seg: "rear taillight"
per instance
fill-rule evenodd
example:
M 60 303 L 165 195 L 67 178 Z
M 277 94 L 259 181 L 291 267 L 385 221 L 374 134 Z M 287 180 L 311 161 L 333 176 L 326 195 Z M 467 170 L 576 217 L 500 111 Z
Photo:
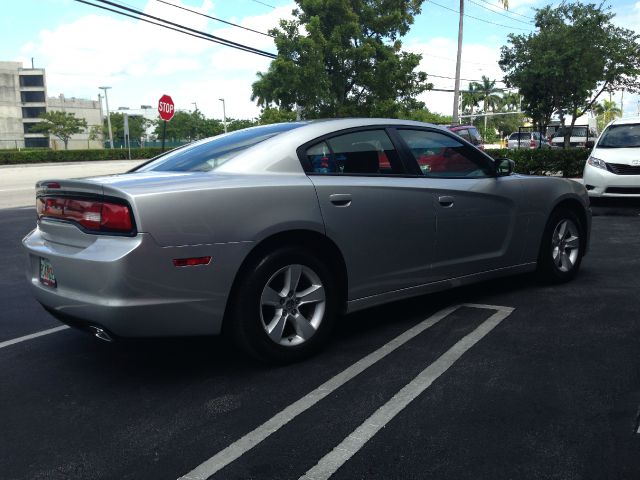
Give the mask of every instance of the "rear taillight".
M 537 141 L 535 139 L 531 139 L 530 142 L 530 148 L 536 148 L 537 144 Z
M 129 233 L 133 231 L 133 226 L 130 209 L 127 205 L 108 202 L 62 197 L 38 197 L 36 203 L 38 218 L 47 217 L 72 221 L 77 223 L 87 230 L 98 232 L 106 232 Z

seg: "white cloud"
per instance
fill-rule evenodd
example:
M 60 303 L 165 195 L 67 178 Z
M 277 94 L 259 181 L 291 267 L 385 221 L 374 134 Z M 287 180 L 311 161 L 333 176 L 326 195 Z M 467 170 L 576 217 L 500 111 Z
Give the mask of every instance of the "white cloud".
M 68 97 L 97 98 L 99 85 L 107 85 L 113 87 L 109 92 L 110 107 L 114 110 L 119 106 L 137 107 L 144 104 L 155 105 L 159 97 L 166 93 L 172 95 L 177 108 L 192 110 L 194 101 L 206 116 L 222 118 L 221 105 L 217 98 L 224 97 L 227 103 L 227 116 L 238 118 L 251 118 L 257 116 L 259 109 L 250 99 L 251 85 L 255 80 L 257 71 L 265 71 L 269 64 L 269 59 L 189 36 L 146 23 L 122 17 L 103 16 L 97 11 L 54 29 L 41 31 L 36 39 L 24 44 L 20 52 L 23 61 L 27 66 L 30 57 L 36 57 L 36 65 L 46 69 L 48 94 L 54 96 L 63 93 Z M 266 51 L 275 52 L 273 41 L 270 37 L 229 26 L 159 2 L 149 0 L 144 9 L 145 13 L 181 24 Z M 294 4 L 272 10 L 264 15 L 247 16 L 236 21 L 243 26 L 264 32 L 277 25 L 280 18 L 289 17 Z M 202 0 L 198 7 L 176 0 L 172 2 L 215 17 L 212 0 Z
M 457 43 L 454 38 L 446 38 L 438 37 L 423 43 L 414 43 L 406 46 L 409 51 L 422 54 L 423 58 L 418 68 L 428 74 L 428 80 L 434 85 L 434 89 L 453 90 L 455 85 L 455 74 Z M 460 90 L 468 88 L 469 80 L 480 80 L 483 75 L 493 80 L 502 80 L 503 73 L 497 63 L 499 56 L 499 48 L 476 44 L 463 44 L 462 57 L 461 79 Z M 424 101 L 430 111 L 451 116 L 453 108 L 453 93 L 445 92 L 431 91 L 423 94 L 420 100 Z M 496 83 L 496 88 L 504 87 L 503 83 Z

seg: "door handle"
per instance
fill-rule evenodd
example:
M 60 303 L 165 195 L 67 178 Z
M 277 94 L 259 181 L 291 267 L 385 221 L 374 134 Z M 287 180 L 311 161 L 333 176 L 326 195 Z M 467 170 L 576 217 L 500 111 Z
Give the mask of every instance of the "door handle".
M 352 200 L 352 198 L 351 194 L 331 194 L 329 197 L 330 202 L 335 205 L 339 207 L 346 207 L 350 205 Z
M 449 208 L 453 206 L 454 204 L 454 197 L 452 196 L 439 196 L 438 198 L 438 202 L 441 206 L 445 208 Z

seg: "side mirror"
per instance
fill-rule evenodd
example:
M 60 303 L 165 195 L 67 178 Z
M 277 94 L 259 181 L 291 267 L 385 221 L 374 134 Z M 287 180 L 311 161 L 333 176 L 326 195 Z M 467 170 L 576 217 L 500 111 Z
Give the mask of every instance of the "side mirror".
M 515 168 L 515 163 L 513 160 L 506 158 L 499 158 L 494 161 L 496 170 L 497 176 L 506 176 L 510 175 L 514 172 Z

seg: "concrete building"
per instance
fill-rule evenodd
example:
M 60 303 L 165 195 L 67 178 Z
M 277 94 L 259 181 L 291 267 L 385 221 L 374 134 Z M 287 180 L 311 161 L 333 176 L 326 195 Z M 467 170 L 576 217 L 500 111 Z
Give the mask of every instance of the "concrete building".
M 45 147 L 49 146 L 48 138 L 42 134 L 30 133 L 30 128 L 36 123 L 40 122 L 39 115 L 46 111 L 46 82 L 44 69 L 23 69 L 21 62 L 0 62 L 0 148 L 8 148 L 12 149 L 30 147 Z
M 58 97 L 47 97 L 46 74 L 44 69 L 24 68 L 20 62 L 0 62 L 0 149 L 43 148 L 50 147 L 60 149 L 64 148 L 63 142 L 54 136 L 48 137 L 41 133 L 35 133 L 31 131 L 33 126 L 42 121 L 38 116 L 47 111 L 63 111 L 75 114 L 76 118 L 84 118 L 87 122 L 90 131 L 92 125 L 102 125 L 102 116 L 101 106 L 99 101 L 70 98 L 65 98 L 62 94 Z M 103 148 L 102 141 L 89 141 L 89 131 L 74 136 L 69 141 L 68 149 Z
M 100 137 L 96 140 L 90 140 L 90 132 L 92 127 L 96 126 L 100 127 L 103 123 L 103 116 L 99 100 L 92 100 L 73 98 L 67 98 L 62 94 L 58 97 L 51 97 L 47 98 L 47 109 L 50 111 L 61 111 L 75 114 L 75 118 L 85 118 L 88 127 L 86 132 L 72 136 L 68 143 L 68 149 L 104 148 Z M 53 135 L 50 140 L 51 148 L 56 149 L 64 149 L 64 145 L 62 141 Z

